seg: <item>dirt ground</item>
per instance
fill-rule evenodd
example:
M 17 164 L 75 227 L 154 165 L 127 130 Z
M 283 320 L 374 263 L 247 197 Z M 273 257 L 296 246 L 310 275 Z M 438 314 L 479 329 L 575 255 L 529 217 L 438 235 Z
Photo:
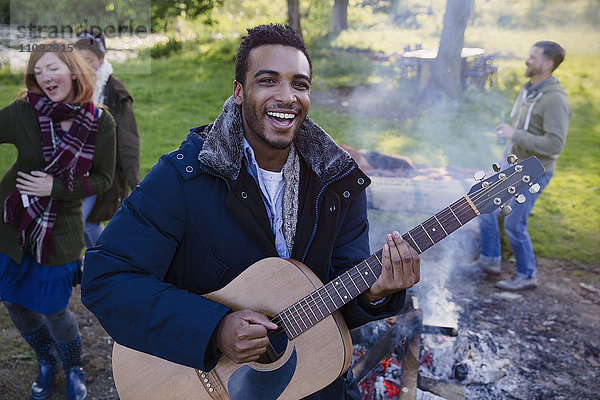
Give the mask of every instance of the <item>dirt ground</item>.
M 507 376 L 494 384 L 470 386 L 466 397 L 477 399 L 599 399 L 600 395 L 600 278 L 597 267 L 578 266 L 592 279 L 584 280 L 573 277 L 576 270 L 556 261 L 543 260 L 538 267 L 538 277 L 540 284 L 537 289 L 508 295 L 494 288 L 494 280 L 487 280 L 485 274 L 464 270 L 451 278 L 462 283 L 453 293 L 453 298 L 461 308 L 459 330 L 489 331 L 498 347 L 498 354 L 510 360 Z M 79 301 L 79 288 L 74 293 L 70 306 L 77 316 L 83 339 L 83 359 L 91 399 L 118 399 L 112 379 L 110 359 L 112 342 L 97 320 Z M 31 356 L 1 354 L 0 359 L 0 398 L 4 400 L 18 400 L 28 398 L 29 386 L 36 373 L 35 359 Z M 21 338 L 8 323 L 1 333 L 3 339 L 20 345 Z M 52 400 L 64 399 L 64 377 L 58 373 Z M 508 378 L 517 385 L 509 391 L 501 383 Z M 515 267 L 507 262 L 504 266 L 503 278 Z M 5 317 L 6 311 L 2 307 L 1 312 Z
M 469 385 L 466 397 L 476 399 L 520 399 L 524 400 L 551 399 L 600 399 L 600 287 L 598 266 L 567 267 L 564 263 L 551 260 L 541 260 L 538 265 L 538 289 L 518 292 L 504 292 L 493 287 L 496 281 L 510 276 L 514 271 L 514 264 L 507 262 L 503 263 L 503 274 L 499 277 L 491 279 L 483 273 L 464 270 L 453 279 L 467 283 L 453 290 L 453 298 L 461 307 L 459 331 L 488 332 L 495 343 L 498 357 L 508 359 L 507 376 L 491 384 L 483 385 Z M 586 272 L 587 280 L 577 278 L 577 270 Z
M 80 300 L 80 288 L 76 287 L 73 293 L 69 306 L 76 316 L 82 336 L 82 358 L 88 386 L 90 400 L 119 399 L 112 378 L 111 360 L 112 340 L 99 323 L 95 316 L 84 307 Z M 34 354 L 27 347 L 25 351 L 18 351 L 7 358 L 7 354 L 0 355 L 0 400 L 15 400 L 28 399 L 30 386 L 37 375 L 37 365 Z M 5 323 L 6 328 L 1 330 L 1 338 L 9 343 L 14 343 L 16 347 L 27 346 L 11 323 Z M 65 379 L 63 373 L 57 373 L 54 383 L 54 391 L 49 399 L 53 400 L 65 399 Z M 0 312 L 4 318 L 2 322 L 8 320 L 7 313 L 5 307 L 0 307 Z

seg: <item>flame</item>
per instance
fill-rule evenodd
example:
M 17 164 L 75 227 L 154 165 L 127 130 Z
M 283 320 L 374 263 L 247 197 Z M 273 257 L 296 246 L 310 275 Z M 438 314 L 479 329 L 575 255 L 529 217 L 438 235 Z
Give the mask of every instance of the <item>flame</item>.
M 398 396 L 399 392 L 399 387 L 393 383 L 388 381 L 389 380 L 385 380 L 384 383 L 385 388 L 386 392 L 386 396 L 389 398 L 395 398 Z

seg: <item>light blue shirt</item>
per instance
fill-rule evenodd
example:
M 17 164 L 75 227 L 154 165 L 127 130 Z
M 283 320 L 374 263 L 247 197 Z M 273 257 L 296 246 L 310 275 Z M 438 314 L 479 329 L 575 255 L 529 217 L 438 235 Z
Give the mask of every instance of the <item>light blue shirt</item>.
M 254 177 L 260 189 L 264 205 L 268 215 L 272 231 L 275 237 L 275 247 L 280 257 L 286 258 L 290 257 L 289 253 L 283 232 L 283 199 L 285 183 L 285 179 L 281 180 L 278 185 L 273 199 L 267 190 L 265 180 L 257 163 L 255 158 L 254 151 L 245 138 L 243 137 L 244 153 L 247 163 L 248 172 Z

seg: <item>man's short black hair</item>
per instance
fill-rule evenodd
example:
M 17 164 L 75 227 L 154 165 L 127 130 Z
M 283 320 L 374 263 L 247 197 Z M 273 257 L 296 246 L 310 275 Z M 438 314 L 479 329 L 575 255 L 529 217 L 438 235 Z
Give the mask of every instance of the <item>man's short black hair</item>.
M 539 41 L 534 44 L 534 47 L 539 47 L 543 49 L 543 56 L 548 59 L 552 60 L 554 65 L 552 71 L 553 71 L 561 64 L 565 57 L 565 49 L 557 43 L 552 41 Z
M 312 64 L 302 37 L 293 28 L 288 25 L 274 24 L 269 24 L 265 25 L 260 25 L 247 30 L 248 34 L 243 36 L 236 56 L 235 73 L 235 80 L 243 86 L 248 68 L 248 60 L 250 52 L 256 48 L 265 45 L 282 45 L 292 47 L 301 51 L 306 57 L 308 61 L 311 75 L 312 75 Z

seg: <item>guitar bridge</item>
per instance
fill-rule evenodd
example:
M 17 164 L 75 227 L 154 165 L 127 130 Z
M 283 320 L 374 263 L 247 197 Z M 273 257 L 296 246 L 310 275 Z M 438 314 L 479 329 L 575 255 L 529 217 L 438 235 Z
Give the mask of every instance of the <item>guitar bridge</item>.
M 208 395 L 215 400 L 230 400 L 229 396 L 218 378 L 218 375 L 212 372 L 205 372 L 201 370 L 196 370 L 196 373 Z

